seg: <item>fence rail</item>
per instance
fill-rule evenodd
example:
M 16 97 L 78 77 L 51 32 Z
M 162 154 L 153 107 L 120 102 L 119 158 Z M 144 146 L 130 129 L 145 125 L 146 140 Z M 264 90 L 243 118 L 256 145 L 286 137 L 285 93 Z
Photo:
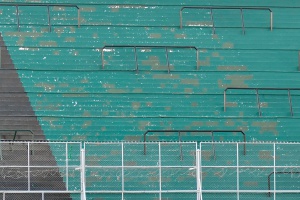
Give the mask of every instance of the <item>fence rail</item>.
M 210 10 L 210 14 L 212 23 L 213 34 L 215 34 L 215 26 L 214 19 L 213 10 L 240 10 L 242 25 L 243 34 L 245 34 L 245 30 L 244 17 L 243 10 L 266 10 L 270 12 L 270 29 L 272 32 L 273 28 L 273 13 L 271 9 L 270 8 L 256 7 L 216 7 L 198 6 L 185 6 L 180 9 L 180 28 L 182 28 L 183 27 L 182 22 L 182 13 L 184 9 L 206 9 Z

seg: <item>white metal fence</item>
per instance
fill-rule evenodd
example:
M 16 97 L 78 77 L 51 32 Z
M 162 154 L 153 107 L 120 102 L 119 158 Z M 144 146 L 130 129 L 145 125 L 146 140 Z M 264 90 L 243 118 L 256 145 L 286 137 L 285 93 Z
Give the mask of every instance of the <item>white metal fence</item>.
M 300 143 L 231 143 L 203 142 L 198 144 L 194 142 L 184 143 L 158 142 L 154 143 L 102 143 L 88 142 L 84 143 L 76 142 L 1 142 L 0 161 L 0 199 L 28 199 L 32 200 L 39 199 L 54 199 L 58 198 L 82 200 L 89 199 L 194 199 L 201 200 L 220 199 L 300 199 Z

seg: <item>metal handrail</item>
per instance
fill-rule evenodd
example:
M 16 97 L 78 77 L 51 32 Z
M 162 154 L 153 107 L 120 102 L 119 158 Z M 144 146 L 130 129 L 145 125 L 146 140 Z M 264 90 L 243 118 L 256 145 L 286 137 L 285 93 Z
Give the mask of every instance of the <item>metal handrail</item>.
M 170 73 L 170 65 L 168 53 L 168 49 L 178 48 L 189 49 L 195 49 L 196 51 L 196 61 L 197 71 L 199 68 L 199 50 L 197 47 L 193 46 L 174 46 L 156 45 L 153 46 L 149 45 L 105 45 L 104 48 L 103 46 L 101 51 L 102 57 L 102 69 L 104 69 L 104 51 L 105 49 L 120 48 L 134 48 L 134 52 L 136 67 L 136 71 L 138 74 L 139 70 L 137 54 L 137 48 L 160 48 L 165 49 L 166 58 L 168 69 L 168 73 Z
M 273 28 L 273 13 L 271 9 L 270 8 L 258 7 L 217 7 L 199 6 L 183 6 L 185 7 L 181 7 L 179 14 L 180 14 L 180 28 L 182 28 L 182 11 L 185 9 L 209 9 L 210 11 L 211 18 L 212 24 L 213 34 L 215 34 L 215 27 L 213 14 L 213 10 L 219 9 L 224 10 L 229 10 L 227 9 L 234 10 L 240 10 L 241 14 L 241 17 L 243 34 L 245 34 L 245 30 L 244 19 L 243 10 L 268 10 L 270 13 L 270 29 L 272 32 Z
M 17 130 L 1 129 L 0 132 L 6 132 L 13 131 L 14 133 L 13 139 L 12 142 L 14 142 L 17 134 L 17 132 L 30 132 L 32 135 L 32 140 L 34 140 L 34 134 L 32 130 L 23 130 L 19 129 Z M 3 160 L 2 150 L 1 143 L 0 146 L 0 160 Z M 10 149 L 12 152 L 12 145 L 15 143 L 10 143 Z
M 34 140 L 34 134 L 32 130 L 24 130 L 20 129 L 16 130 L 5 129 L 1 129 L 0 132 L 6 132 L 13 131 L 14 133 L 14 135 L 12 141 L 15 141 L 16 136 L 18 132 L 27 132 L 31 133 L 32 137 L 32 140 Z
M 270 187 L 271 189 L 270 184 L 270 179 L 271 175 L 276 174 L 291 174 L 295 173 L 296 174 L 300 174 L 300 171 L 292 172 L 286 172 L 278 171 L 276 172 L 271 172 L 268 176 L 268 190 L 269 190 L 268 194 L 269 198 L 271 196 Z
M 50 11 L 50 7 L 58 6 L 61 7 L 72 7 L 77 8 L 78 14 L 78 27 L 80 27 L 80 9 L 77 5 L 71 4 L 42 4 L 44 3 L 38 4 L 33 4 L 15 3 L 0 3 L 0 6 L 14 6 L 16 7 L 17 25 L 18 31 L 20 31 L 20 22 L 19 11 L 19 7 L 25 7 L 23 6 L 30 7 L 39 7 L 39 6 L 43 7 L 47 7 L 48 23 L 49 28 L 49 32 L 51 32 L 51 26 Z
M 214 135 L 214 133 L 221 133 L 219 132 L 228 133 L 240 133 L 243 135 L 244 147 L 243 152 L 244 150 L 244 155 L 246 155 L 246 134 L 241 130 L 149 130 L 144 133 L 144 155 L 146 155 L 146 138 L 147 134 L 151 132 L 152 133 L 178 133 L 178 142 L 180 142 L 180 155 L 181 161 L 183 158 L 181 142 L 181 133 L 183 132 L 202 133 L 211 133 L 212 139 L 213 152 L 214 158 L 215 158 Z
M 262 116 L 260 102 L 259 94 L 258 91 L 261 90 L 275 90 L 273 91 L 277 90 L 281 91 L 282 90 L 286 90 L 288 91 L 288 95 L 290 110 L 291 116 L 293 116 L 294 115 L 293 110 L 292 101 L 292 97 L 290 91 L 293 90 L 300 91 L 300 88 L 249 88 L 231 87 L 227 87 L 224 91 L 224 112 L 226 112 L 226 91 L 229 90 L 255 90 L 256 92 L 257 104 L 259 116 Z

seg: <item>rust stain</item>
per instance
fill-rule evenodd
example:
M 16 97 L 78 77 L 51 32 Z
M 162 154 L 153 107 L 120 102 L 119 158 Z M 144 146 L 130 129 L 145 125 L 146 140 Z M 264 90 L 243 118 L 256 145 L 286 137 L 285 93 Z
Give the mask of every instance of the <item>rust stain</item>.
M 185 88 L 184 91 L 185 94 L 193 94 L 193 89 L 191 88 Z
M 110 84 L 106 83 L 101 85 L 103 86 L 101 87 L 105 88 L 114 89 L 115 88 L 115 84 Z
M 192 102 L 191 105 L 193 107 L 198 107 L 198 103 L 196 102 Z
M 252 123 L 252 126 L 258 127 L 260 128 L 259 133 L 262 134 L 266 132 L 271 132 L 275 135 L 278 135 L 278 132 L 277 127 L 278 123 L 276 122 L 271 122 L 273 121 L 267 122 L 263 122 L 257 121 Z
M 211 65 L 210 62 L 210 58 L 208 57 L 206 57 L 205 60 L 199 60 L 198 62 L 198 66 L 202 67 L 205 66 L 210 66 Z
M 53 55 L 60 55 L 60 51 L 56 50 L 54 50 L 53 53 Z
M 220 57 L 220 56 L 219 52 L 213 52 L 212 55 L 212 57 Z
M 237 107 L 238 103 L 236 102 L 226 102 L 226 107 Z
M 142 93 L 144 91 L 140 88 L 136 88 L 131 92 L 136 93 Z
M 235 124 L 236 123 L 232 120 L 230 119 L 225 122 L 225 126 L 234 126 Z
M 167 111 L 170 111 L 172 109 L 170 108 L 172 107 L 169 106 L 165 107 L 166 112 Z
M 88 117 L 90 117 L 91 116 L 90 112 L 85 110 L 83 113 L 83 116 Z
M 65 11 L 65 7 L 55 6 L 53 6 L 53 10 L 56 11 Z

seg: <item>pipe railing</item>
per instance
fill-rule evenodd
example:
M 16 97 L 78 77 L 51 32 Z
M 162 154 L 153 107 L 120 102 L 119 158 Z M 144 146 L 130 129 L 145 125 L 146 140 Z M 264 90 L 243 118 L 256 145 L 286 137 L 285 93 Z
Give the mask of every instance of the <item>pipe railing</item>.
M 12 140 L 8 140 L 14 142 L 16 138 L 18 132 L 29 132 L 31 134 L 32 138 L 33 141 L 34 139 L 34 134 L 32 130 L 23 130 L 19 129 L 17 130 L 1 129 L 0 132 L 14 132 L 13 138 Z M 2 150 L 1 143 L 0 146 L 0 160 L 3 160 Z M 9 147 L 12 152 L 12 145 L 15 143 L 10 143 L 10 146 Z M 2 141 L 2 138 L 1 139 Z
M 224 91 L 224 112 L 226 112 L 226 94 L 227 90 L 255 90 L 256 94 L 257 104 L 259 116 L 262 116 L 259 93 L 259 90 L 264 90 L 279 91 L 286 90 L 288 92 L 288 96 L 290 111 L 291 116 L 294 116 L 292 101 L 292 96 L 290 92 L 292 90 L 300 91 L 300 88 L 249 88 L 231 87 L 227 87 Z
M 198 6 L 185 6 L 181 8 L 179 13 L 180 15 L 180 28 L 184 27 L 183 26 L 183 20 L 182 13 L 184 9 L 209 9 L 212 23 L 213 34 L 215 34 L 215 26 L 214 19 L 213 10 L 240 10 L 242 25 L 243 34 L 245 34 L 245 27 L 243 10 L 268 10 L 270 13 L 270 29 L 272 32 L 273 28 L 273 13 L 271 9 L 270 8 L 258 7 L 216 7 Z
M 47 11 L 49 32 L 51 32 L 51 24 L 50 11 L 50 7 L 55 7 L 53 6 L 62 7 L 72 7 L 77 9 L 78 14 L 78 27 L 80 27 L 80 9 L 77 5 L 69 4 L 34 4 L 29 4 L 19 3 L 21 4 L 15 3 L 0 3 L 0 6 L 15 6 L 16 8 L 17 24 L 17 28 L 19 32 L 20 30 L 20 20 L 19 11 L 19 7 L 47 7 Z
M 268 190 L 269 190 L 268 194 L 269 198 L 271 195 L 271 191 L 270 193 L 271 184 L 270 186 L 271 179 L 270 181 L 271 176 L 275 174 L 275 175 L 278 174 L 300 174 L 300 171 L 288 172 L 276 171 L 278 172 L 271 172 L 268 176 Z
M 246 154 L 246 134 L 241 130 L 149 130 L 145 132 L 143 136 L 144 138 L 144 155 L 146 155 L 146 144 L 147 140 L 146 137 L 148 133 L 178 133 L 178 141 L 180 144 L 180 159 L 183 160 L 183 157 L 181 141 L 181 133 L 187 133 L 185 132 L 194 133 L 211 133 L 212 141 L 212 145 L 213 155 L 215 159 L 215 150 L 214 141 L 215 143 L 214 137 L 214 133 L 241 133 L 243 136 L 243 151 L 245 156 Z
M 156 46 L 140 45 L 104 45 L 106 46 L 102 47 L 101 53 L 102 59 L 102 69 L 104 69 L 104 55 L 105 49 L 124 48 L 133 48 L 134 50 L 134 54 L 136 69 L 135 69 L 138 74 L 139 70 L 138 59 L 137 53 L 137 49 L 139 48 L 143 48 L 150 49 L 152 48 L 165 49 L 166 61 L 166 62 L 168 69 L 168 73 L 170 73 L 170 69 L 169 52 L 168 54 L 169 49 L 194 49 L 196 52 L 196 61 L 197 71 L 199 68 L 199 50 L 197 47 L 193 46 L 163 46 L 165 45 L 160 46 Z

